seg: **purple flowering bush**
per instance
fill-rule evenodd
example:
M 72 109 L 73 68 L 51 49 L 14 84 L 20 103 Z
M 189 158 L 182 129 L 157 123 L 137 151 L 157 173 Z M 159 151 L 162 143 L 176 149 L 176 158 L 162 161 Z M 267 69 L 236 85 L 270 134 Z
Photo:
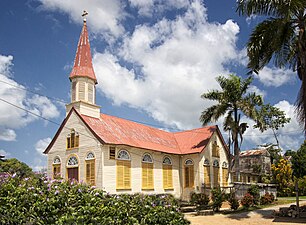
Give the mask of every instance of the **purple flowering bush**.
M 190 224 L 184 218 L 183 214 L 179 211 L 178 203 L 174 197 L 170 195 L 148 195 L 138 194 L 130 195 L 126 194 L 116 195 L 111 195 L 82 183 L 78 183 L 73 181 L 57 180 L 50 180 L 43 176 L 37 176 L 29 178 L 22 178 L 14 176 L 0 176 L 0 224 L 184 224 Z

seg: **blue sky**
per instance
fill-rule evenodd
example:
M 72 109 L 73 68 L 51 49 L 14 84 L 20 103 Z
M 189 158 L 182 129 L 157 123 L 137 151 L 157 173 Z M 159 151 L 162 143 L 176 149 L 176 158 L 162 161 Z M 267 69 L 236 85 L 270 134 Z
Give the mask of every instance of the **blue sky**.
M 219 75 L 236 74 L 246 78 L 246 56 L 245 45 L 252 28 L 263 18 L 253 17 L 249 18 L 239 17 L 235 11 L 235 1 L 221 1 L 208 0 L 204 1 L 196 0 L 192 1 L 178 0 L 165 1 L 159 0 L 131 0 L 127 1 L 111 0 L 90 1 L 76 0 L 2 0 L 0 4 L 1 33 L 0 40 L 0 98 L 52 121 L 42 120 L 0 100 L 0 153 L 10 157 L 15 157 L 37 170 L 46 167 L 46 158 L 42 152 L 53 136 L 65 115 L 65 103 L 69 102 L 70 83 L 68 77 L 71 70 L 82 25 L 81 13 L 85 8 L 89 13 L 88 24 L 94 67 L 98 81 L 97 92 L 97 104 L 101 106 L 101 112 L 140 122 L 171 131 L 200 127 L 199 118 L 201 111 L 213 103 L 201 99 L 200 95 L 209 90 L 219 88 L 215 78 Z M 280 107 L 291 118 L 291 123 L 279 131 L 280 143 L 283 149 L 297 149 L 303 141 L 302 129 L 294 117 L 294 103 L 301 83 L 294 73 L 286 69 L 277 69 L 270 64 L 255 77 L 251 90 L 263 95 L 265 102 Z M 258 144 L 275 142 L 270 131 L 263 133 L 250 128 L 246 131 L 242 150 L 254 148 Z M 245 118 L 251 128 L 253 122 Z M 226 133 L 223 138 L 228 138 Z

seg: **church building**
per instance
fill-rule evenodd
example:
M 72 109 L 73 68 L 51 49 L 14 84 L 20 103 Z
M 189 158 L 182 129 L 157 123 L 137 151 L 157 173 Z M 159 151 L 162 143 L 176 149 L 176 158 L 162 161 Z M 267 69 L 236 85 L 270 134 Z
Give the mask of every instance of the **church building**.
M 67 179 L 73 179 L 93 185 L 110 193 L 144 193 L 148 194 L 169 193 L 180 199 L 189 199 L 190 192 L 198 192 L 218 186 L 227 187 L 229 182 L 228 166 L 229 162 L 229 152 L 218 126 L 210 126 L 178 132 L 169 132 L 117 117 L 100 113 L 100 106 L 96 105 L 96 86 L 98 82 L 92 64 L 92 60 L 87 28 L 86 19 L 85 19 L 78 44 L 73 68 L 69 77 L 71 84 L 71 102 L 66 105 L 66 116 L 51 142 L 44 152 L 48 157 L 48 176 L 52 178 L 61 177 Z

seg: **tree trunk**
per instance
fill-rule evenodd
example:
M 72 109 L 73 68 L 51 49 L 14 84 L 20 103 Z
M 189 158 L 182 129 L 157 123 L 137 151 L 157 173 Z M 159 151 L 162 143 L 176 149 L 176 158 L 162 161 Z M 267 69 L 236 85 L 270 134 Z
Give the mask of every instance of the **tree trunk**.
M 298 185 L 298 180 L 299 179 L 295 178 L 295 184 L 296 198 L 297 213 L 297 215 L 298 219 L 300 217 L 299 206 L 299 200 Z
M 240 152 L 239 148 L 238 135 L 238 129 L 239 125 L 238 116 L 238 112 L 237 108 L 234 109 L 234 113 L 235 125 L 234 123 L 235 129 L 235 130 L 231 131 L 236 133 L 233 136 L 234 147 L 235 165 L 235 172 L 237 181 L 240 182 L 240 175 L 239 160 Z

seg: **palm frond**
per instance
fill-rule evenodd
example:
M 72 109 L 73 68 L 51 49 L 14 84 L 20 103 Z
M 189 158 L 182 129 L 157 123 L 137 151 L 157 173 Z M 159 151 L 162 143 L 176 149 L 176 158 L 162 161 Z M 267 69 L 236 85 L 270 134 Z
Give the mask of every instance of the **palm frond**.
M 306 3 L 305 0 L 238 0 L 237 3 L 237 7 L 236 11 L 241 15 L 250 16 L 254 14 L 259 15 L 269 16 L 273 16 L 287 18 L 291 16 L 297 11 L 303 8 L 305 8 Z

